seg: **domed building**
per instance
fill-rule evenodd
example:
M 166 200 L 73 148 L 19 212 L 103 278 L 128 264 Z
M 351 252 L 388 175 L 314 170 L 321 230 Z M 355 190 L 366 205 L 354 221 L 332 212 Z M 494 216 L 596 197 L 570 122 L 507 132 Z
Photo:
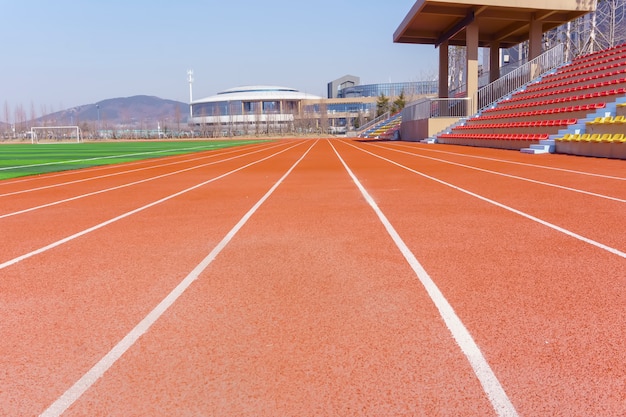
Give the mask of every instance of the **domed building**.
M 294 131 L 294 123 L 305 112 L 303 101 L 318 102 L 323 98 L 302 92 L 292 88 L 276 86 L 243 86 L 222 91 L 213 96 L 193 101 L 191 105 L 191 116 L 188 124 L 207 133 L 211 132 L 215 136 L 251 134 L 260 133 L 276 133 Z

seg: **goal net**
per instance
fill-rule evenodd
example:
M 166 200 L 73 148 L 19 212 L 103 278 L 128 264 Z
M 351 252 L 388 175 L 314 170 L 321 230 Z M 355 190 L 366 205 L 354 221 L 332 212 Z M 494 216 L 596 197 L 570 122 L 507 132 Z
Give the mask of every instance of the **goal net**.
M 47 126 L 43 127 L 39 127 L 31 127 L 31 139 L 32 143 L 57 143 L 80 142 L 81 140 L 79 126 Z

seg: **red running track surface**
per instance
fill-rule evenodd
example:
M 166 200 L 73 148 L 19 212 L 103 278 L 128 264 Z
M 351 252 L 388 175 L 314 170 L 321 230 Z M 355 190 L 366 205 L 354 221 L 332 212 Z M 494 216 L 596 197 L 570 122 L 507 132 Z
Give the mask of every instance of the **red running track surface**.
M 626 209 L 626 162 L 558 155 L 533 156 L 509 151 L 396 142 L 325 140 L 291 140 L 116 166 L 0 182 L 0 334 L 0 415 L 349 416 L 453 416 L 626 415 Z

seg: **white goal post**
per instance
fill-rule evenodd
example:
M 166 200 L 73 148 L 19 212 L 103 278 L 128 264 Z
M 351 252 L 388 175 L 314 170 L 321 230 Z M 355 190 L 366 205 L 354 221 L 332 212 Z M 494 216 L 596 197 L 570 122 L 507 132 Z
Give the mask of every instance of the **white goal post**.
M 33 144 L 38 143 L 56 143 L 79 142 L 81 141 L 80 128 L 77 126 L 40 126 L 36 127 L 31 127 L 31 141 Z

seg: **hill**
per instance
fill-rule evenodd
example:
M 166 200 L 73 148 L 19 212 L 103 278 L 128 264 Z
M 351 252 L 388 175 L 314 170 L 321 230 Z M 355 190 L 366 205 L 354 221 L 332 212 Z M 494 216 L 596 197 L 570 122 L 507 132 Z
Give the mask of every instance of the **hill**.
M 84 123 L 93 124 L 99 124 L 103 128 L 125 127 L 130 128 L 149 128 L 156 127 L 157 123 L 162 126 L 167 125 L 174 127 L 178 124 L 186 124 L 189 110 L 188 104 L 172 100 L 163 99 L 152 96 L 139 95 L 130 97 L 108 99 L 92 104 L 80 106 L 51 114 L 39 119 L 45 119 L 48 125 L 53 121 L 63 124 L 80 125 Z
M 137 129 L 156 129 L 158 125 L 162 128 L 177 129 L 186 127 L 189 110 L 188 104 L 172 100 L 158 98 L 154 96 L 140 95 L 131 97 L 107 99 L 91 104 L 82 105 L 48 114 L 31 121 L 25 121 L 24 125 L 78 125 L 85 130 L 122 128 Z M 0 122 L 0 131 L 8 130 L 10 126 L 5 123 Z

